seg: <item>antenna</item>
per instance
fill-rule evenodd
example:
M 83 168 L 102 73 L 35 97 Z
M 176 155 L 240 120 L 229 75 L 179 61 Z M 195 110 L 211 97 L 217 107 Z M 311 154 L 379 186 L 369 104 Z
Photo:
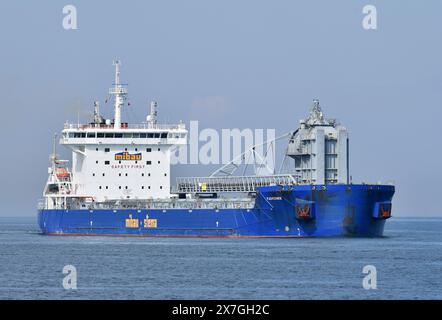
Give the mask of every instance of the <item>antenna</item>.
M 52 163 L 53 170 L 55 171 L 55 169 L 57 162 L 58 158 L 56 152 L 56 141 L 57 135 L 55 132 L 53 139 L 53 151 L 51 157 L 50 155 L 50 160 Z
M 117 59 L 113 61 L 113 65 L 115 66 L 115 82 L 114 82 L 116 89 L 120 83 L 120 64 L 121 64 L 119 60 Z
M 124 103 L 125 97 L 128 93 L 126 88 L 124 88 L 120 82 L 120 68 L 121 62 L 117 59 L 112 62 L 115 67 L 115 80 L 114 87 L 109 89 L 109 94 L 115 96 L 114 109 L 115 109 L 114 114 L 114 129 L 121 129 L 121 108 Z

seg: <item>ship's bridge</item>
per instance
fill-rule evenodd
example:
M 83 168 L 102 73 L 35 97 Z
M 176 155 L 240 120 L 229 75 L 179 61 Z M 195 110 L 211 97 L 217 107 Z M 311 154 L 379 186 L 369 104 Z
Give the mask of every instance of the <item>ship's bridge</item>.
M 113 124 L 89 123 L 91 124 L 75 124 L 65 123 L 60 143 L 66 145 L 93 145 L 98 144 L 125 145 L 129 144 L 138 145 L 185 145 L 187 142 L 187 131 L 184 123 L 176 124 L 177 125 L 147 123 L 135 124 L 122 123 L 120 129 L 115 129 Z
M 114 123 L 102 123 L 76 124 L 66 123 L 59 142 L 72 150 L 72 179 L 75 194 L 88 196 L 98 201 L 104 201 L 114 199 L 135 199 L 166 198 L 170 197 L 170 154 L 174 148 L 187 144 L 187 131 L 184 123 L 173 125 L 152 123 L 131 124 L 121 123 L 120 128 L 115 128 Z

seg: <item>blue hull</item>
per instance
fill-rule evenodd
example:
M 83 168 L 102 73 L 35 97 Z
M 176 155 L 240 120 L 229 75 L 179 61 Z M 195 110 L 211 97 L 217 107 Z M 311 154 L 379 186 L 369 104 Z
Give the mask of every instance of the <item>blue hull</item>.
M 40 210 L 38 214 L 38 222 L 43 234 L 56 235 L 102 235 L 135 236 L 192 237 L 319 237 L 342 236 L 359 236 L 378 237 L 383 235 L 385 221 L 391 216 L 391 201 L 395 191 L 393 186 L 369 185 L 333 185 L 315 186 L 306 185 L 302 186 L 275 186 L 258 188 L 255 207 L 251 209 L 164 209 L 143 209 L 89 210 L 85 209 L 65 210 Z

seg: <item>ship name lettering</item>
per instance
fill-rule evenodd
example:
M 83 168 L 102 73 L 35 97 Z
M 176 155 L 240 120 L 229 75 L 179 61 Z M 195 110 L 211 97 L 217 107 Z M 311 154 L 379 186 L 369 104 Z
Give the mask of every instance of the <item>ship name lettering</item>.
M 123 152 L 115 154 L 115 160 L 119 160 L 138 161 L 142 160 L 142 154 L 140 153 L 135 154 L 131 154 L 127 152 Z
M 157 219 L 151 219 L 148 218 L 144 219 L 144 228 L 157 228 Z
M 138 228 L 139 226 L 139 220 L 137 219 L 133 219 L 131 214 L 130 216 L 129 214 L 129 219 L 128 217 L 125 221 L 125 224 L 126 228 Z

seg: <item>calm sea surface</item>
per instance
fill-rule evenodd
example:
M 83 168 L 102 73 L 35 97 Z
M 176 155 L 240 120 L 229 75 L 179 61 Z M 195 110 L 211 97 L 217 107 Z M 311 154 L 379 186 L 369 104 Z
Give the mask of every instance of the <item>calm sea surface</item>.
M 40 235 L 34 218 L 0 218 L 0 299 L 442 299 L 442 219 L 424 219 L 394 218 L 388 221 L 384 238 L 376 239 L 344 238 L 318 239 L 178 239 L 98 237 L 52 237 Z M 374 265 L 377 270 L 377 290 L 365 290 L 362 286 L 363 275 L 362 270 L 365 265 Z M 74 265 L 77 270 L 77 290 L 64 290 L 62 284 L 64 275 L 61 271 L 65 265 Z

